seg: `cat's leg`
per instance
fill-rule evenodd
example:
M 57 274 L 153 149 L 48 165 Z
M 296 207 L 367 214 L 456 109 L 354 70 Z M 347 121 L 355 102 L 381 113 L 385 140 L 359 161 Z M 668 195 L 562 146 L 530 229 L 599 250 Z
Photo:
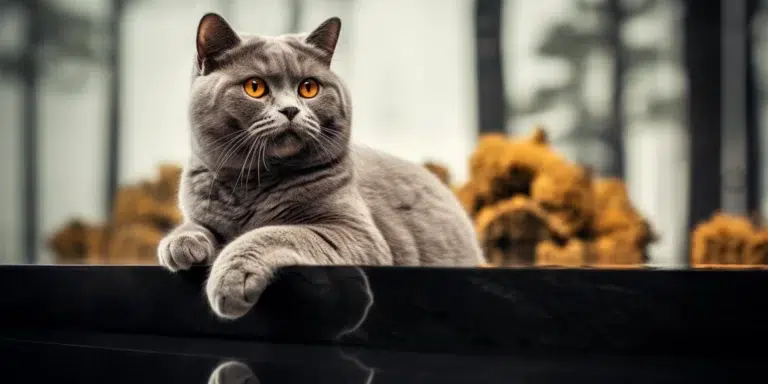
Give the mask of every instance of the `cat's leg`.
M 338 227 L 306 226 L 276 226 L 264 227 L 247 233 L 236 239 L 223 249 L 213 264 L 206 286 L 207 298 L 212 309 L 220 317 L 234 319 L 245 315 L 256 302 L 273 277 L 276 270 L 282 266 L 295 265 L 361 264 L 374 265 L 391 265 L 392 259 L 386 244 L 376 231 L 356 231 Z
M 193 222 L 185 222 L 173 230 L 160 241 L 158 248 L 158 258 L 160 265 L 172 271 L 185 270 L 196 264 L 211 263 L 215 257 L 218 245 L 215 236 L 207 229 L 201 225 Z

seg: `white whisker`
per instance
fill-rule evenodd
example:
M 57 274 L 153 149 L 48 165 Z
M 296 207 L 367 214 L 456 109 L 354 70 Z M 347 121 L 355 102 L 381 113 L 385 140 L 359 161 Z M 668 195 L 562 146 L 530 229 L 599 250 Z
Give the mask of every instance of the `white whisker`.
M 312 134 L 317 135 L 321 134 L 321 129 L 317 123 L 307 118 L 303 118 L 300 122 L 304 128 L 311 132 Z
M 249 126 L 249 132 L 253 135 L 260 135 L 273 129 L 277 127 L 280 123 L 276 124 L 275 123 L 274 119 L 271 119 L 266 122 L 269 124 L 262 125 L 255 128 L 251 128 Z M 251 126 L 253 127 L 256 125 L 255 124 Z
M 253 159 L 258 157 L 258 154 L 260 145 L 260 141 L 257 139 L 258 140 L 254 140 L 254 143 L 252 148 L 253 154 L 253 155 L 247 163 L 248 163 L 248 171 L 246 175 L 245 188 L 245 192 L 246 198 L 248 194 L 249 178 L 252 167 Z M 258 167 L 258 163 L 257 161 L 257 165 Z M 257 176 L 258 178 L 258 174 L 257 172 Z
M 209 145 L 213 145 L 225 140 L 226 139 L 231 138 L 234 136 L 244 134 L 244 131 L 240 130 L 236 130 L 238 131 L 231 132 L 223 136 L 216 139 L 209 143 L 206 144 Z
M 239 131 L 232 135 L 228 135 L 226 136 L 231 138 L 224 143 L 219 144 L 219 145 L 214 148 L 209 149 L 205 149 L 209 152 L 214 152 L 232 143 L 233 142 L 238 140 L 244 136 L 248 133 L 244 131 Z
M 241 170 L 235 183 L 232 191 L 232 195 L 234 196 L 238 184 L 242 178 L 245 168 L 249 163 L 249 159 L 251 155 L 252 155 L 258 141 L 253 140 L 248 150 L 241 166 Z M 248 184 L 244 185 L 244 189 L 247 195 L 247 185 Z
M 260 158 L 264 156 L 265 149 L 266 147 L 264 143 L 260 141 L 259 147 L 257 150 L 257 168 L 256 166 L 257 172 L 257 187 L 260 187 L 260 183 L 261 179 L 260 174 L 260 168 L 261 170 L 260 164 L 259 164 L 261 160 Z
M 251 131 L 258 129 L 273 122 L 274 122 L 274 118 L 269 117 L 267 118 L 260 119 L 251 124 L 246 130 Z
M 220 160 L 218 165 L 214 171 L 214 179 L 211 183 L 208 199 L 208 204 L 210 207 L 210 201 L 213 187 L 218 176 L 219 171 L 229 159 L 235 153 L 248 141 L 248 135 L 244 134 L 246 135 L 238 136 L 238 140 L 237 140 L 228 147 L 227 148 L 222 156 L 220 156 L 221 160 Z
M 320 149 L 323 153 L 328 159 L 329 160 L 333 158 L 333 156 L 331 152 L 323 145 L 324 143 L 320 140 L 322 140 L 322 136 L 318 136 L 320 137 L 312 137 L 313 141 L 317 143 L 317 147 L 313 143 L 313 147 Z
M 231 148 L 229 148 L 230 145 L 234 147 L 237 141 L 245 137 L 245 132 L 238 132 L 241 133 L 224 145 L 228 146 L 224 151 L 224 152 L 220 157 L 219 155 L 219 160 L 223 160 L 222 157 L 228 153 Z M 218 171 L 222 165 L 218 165 L 214 171 L 213 178 L 214 178 L 211 183 L 207 200 L 207 204 L 210 208 L 211 199 L 213 188 L 217 179 Z M 223 162 L 219 162 L 219 164 L 223 164 Z

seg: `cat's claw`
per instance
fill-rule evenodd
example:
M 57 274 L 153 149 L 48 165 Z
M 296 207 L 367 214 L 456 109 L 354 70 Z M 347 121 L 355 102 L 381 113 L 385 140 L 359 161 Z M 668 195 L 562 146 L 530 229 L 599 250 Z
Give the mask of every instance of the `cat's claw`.
M 184 270 L 189 269 L 192 265 L 204 263 L 208 260 L 212 260 L 215 252 L 215 247 L 203 232 L 193 231 L 186 231 L 179 233 L 173 233 L 162 239 L 158 247 L 158 258 L 161 265 L 172 271 Z

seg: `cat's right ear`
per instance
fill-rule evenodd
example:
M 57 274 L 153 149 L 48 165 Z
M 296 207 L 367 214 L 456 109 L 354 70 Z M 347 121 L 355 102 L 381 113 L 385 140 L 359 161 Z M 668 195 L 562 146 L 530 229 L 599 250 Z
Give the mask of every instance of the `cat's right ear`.
M 200 74 L 205 74 L 210 73 L 215 67 L 215 59 L 224 52 L 236 46 L 240 43 L 240 39 L 222 16 L 214 13 L 208 13 L 203 16 L 200 21 L 198 26 L 196 39 L 197 55 L 197 68 Z
M 341 20 L 337 17 L 331 17 L 325 21 L 305 38 L 305 42 L 321 50 L 324 54 L 323 60 L 326 65 L 330 65 L 340 33 L 341 27 Z

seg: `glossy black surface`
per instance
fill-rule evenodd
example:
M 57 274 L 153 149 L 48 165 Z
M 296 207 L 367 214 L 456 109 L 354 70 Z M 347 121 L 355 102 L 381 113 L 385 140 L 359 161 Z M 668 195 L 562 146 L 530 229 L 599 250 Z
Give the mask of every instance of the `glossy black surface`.
M 764 293 L 768 291 L 768 273 L 759 271 L 537 270 L 396 268 L 298 267 L 284 269 L 253 311 L 238 321 L 223 322 L 213 317 L 201 292 L 206 272 L 202 267 L 175 276 L 158 267 L 114 267 L 2 266 L 0 274 L 0 336 L 13 337 L 24 332 L 53 331 L 81 331 L 181 337 L 227 339 L 323 345 L 358 346 L 399 351 L 546 356 L 554 354 L 629 355 L 747 356 L 768 346 L 768 317 Z
M 450 354 L 428 354 L 348 348 L 266 344 L 261 343 L 124 335 L 86 334 L 82 333 L 34 335 L 30 334 L 15 340 L 0 339 L 0 373 L 4 383 L 218 383 L 222 384 L 247 383 L 362 383 L 518 383 L 736 383 L 765 382 L 759 359 L 693 359 L 670 356 L 640 357 L 581 357 L 551 356 L 534 358 L 515 356 L 481 356 Z

